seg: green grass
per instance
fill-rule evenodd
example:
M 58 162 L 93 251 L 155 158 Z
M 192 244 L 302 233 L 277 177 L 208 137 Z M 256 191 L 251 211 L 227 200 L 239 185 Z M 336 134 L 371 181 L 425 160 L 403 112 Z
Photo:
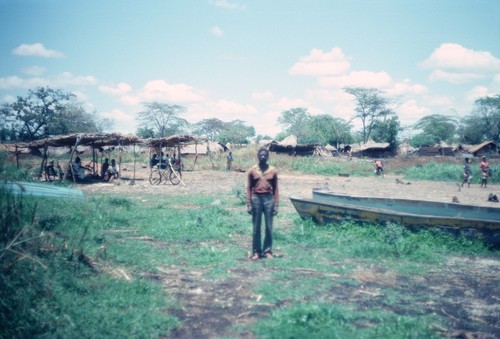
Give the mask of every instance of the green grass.
M 261 338 L 375 338 L 436 338 L 441 337 L 432 331 L 432 323 L 439 320 L 435 317 L 426 316 L 416 318 L 397 315 L 393 313 L 376 310 L 372 311 L 361 311 L 353 309 L 349 306 L 325 304 L 311 304 L 295 305 L 275 311 L 270 318 L 260 323 L 255 329 Z

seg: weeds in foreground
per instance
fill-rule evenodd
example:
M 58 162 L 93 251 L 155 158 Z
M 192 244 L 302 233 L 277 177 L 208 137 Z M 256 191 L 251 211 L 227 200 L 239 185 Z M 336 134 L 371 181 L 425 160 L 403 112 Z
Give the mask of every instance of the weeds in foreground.
M 340 339 L 349 338 L 440 338 L 431 325 L 437 322 L 437 317 L 427 316 L 416 318 L 403 316 L 382 310 L 360 311 L 344 305 L 320 304 L 303 304 L 290 307 L 273 312 L 270 318 L 259 323 L 255 329 L 258 335 L 265 338 L 304 338 L 308 337 L 321 338 L 336 338 Z

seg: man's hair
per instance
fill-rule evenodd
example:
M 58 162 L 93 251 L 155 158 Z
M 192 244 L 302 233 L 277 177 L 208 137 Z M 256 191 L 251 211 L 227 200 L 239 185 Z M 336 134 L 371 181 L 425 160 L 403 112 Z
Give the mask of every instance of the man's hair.
M 259 154 L 261 151 L 264 151 L 269 154 L 269 150 L 267 148 L 263 147 L 262 147 L 260 148 L 259 149 L 257 153 Z

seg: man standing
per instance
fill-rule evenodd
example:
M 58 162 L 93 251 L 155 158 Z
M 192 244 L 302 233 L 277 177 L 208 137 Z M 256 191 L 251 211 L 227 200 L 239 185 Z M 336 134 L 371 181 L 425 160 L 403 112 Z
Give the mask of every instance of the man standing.
M 480 164 L 480 171 L 482 176 L 481 187 L 482 187 L 486 188 L 490 170 L 489 165 L 485 156 L 483 156 L 481 161 Z
M 227 156 L 227 171 L 231 171 L 232 167 L 232 163 L 233 159 L 232 153 L 230 150 Z
M 246 197 L 247 209 L 248 213 L 252 215 L 253 229 L 252 254 L 251 260 L 256 260 L 261 257 L 266 258 L 273 258 L 272 249 L 272 238 L 273 218 L 278 212 L 279 201 L 278 182 L 278 176 L 274 167 L 268 165 L 269 151 L 264 148 L 260 148 L 257 154 L 259 163 L 253 166 L 248 170 Z M 265 223 L 265 229 L 264 242 L 262 247 L 261 240 L 261 235 L 262 215 L 264 215 Z

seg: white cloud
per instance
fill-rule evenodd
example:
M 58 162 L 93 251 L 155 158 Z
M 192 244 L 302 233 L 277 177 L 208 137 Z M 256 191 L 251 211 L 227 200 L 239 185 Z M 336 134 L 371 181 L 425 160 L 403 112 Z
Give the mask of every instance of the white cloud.
M 309 101 L 299 98 L 294 98 L 282 97 L 271 105 L 272 108 L 275 109 L 282 111 L 288 110 L 294 108 L 302 107 L 303 108 L 307 108 L 310 113 L 311 113 L 311 104 Z
M 413 99 L 404 102 L 399 106 L 395 110 L 399 118 L 403 125 L 412 125 L 414 124 L 423 117 L 431 113 L 430 109 L 426 107 L 422 107 L 418 105 L 417 101 Z
M 196 122 L 214 117 L 223 121 L 230 121 L 238 119 L 246 122 L 250 122 L 248 118 L 256 115 L 258 111 L 253 105 L 243 104 L 234 101 L 226 100 L 220 100 L 216 102 L 211 102 L 195 103 L 189 106 L 186 116 L 188 121 Z
M 425 69 L 429 69 L 432 71 L 429 77 L 430 81 L 445 81 L 453 84 L 457 84 L 469 82 L 497 75 L 500 70 L 500 59 L 496 58 L 490 53 L 486 51 L 477 51 L 466 48 L 458 44 L 450 43 L 441 44 L 427 59 L 418 64 Z
M 64 72 L 56 75 L 43 78 L 41 77 L 23 78 L 16 76 L 12 76 L 0 78 L 0 88 L 5 89 L 17 89 L 15 88 L 29 89 L 47 86 L 55 88 L 67 88 L 73 86 L 91 86 L 97 84 L 97 79 L 92 76 L 76 76 L 68 72 Z
M 499 93 L 492 93 L 489 88 L 488 88 L 484 86 L 477 86 L 472 89 L 466 93 L 466 97 L 469 102 L 472 103 L 479 98 L 487 96 L 492 96 L 497 94 Z
M 66 56 L 62 53 L 54 50 L 47 49 L 43 44 L 39 43 L 33 44 L 22 44 L 14 49 L 12 52 L 14 55 L 25 56 L 34 56 L 48 58 L 62 58 Z
M 393 84 L 391 87 L 385 90 L 386 93 L 391 96 L 395 96 L 413 94 L 421 95 L 427 93 L 428 91 L 427 87 L 419 84 L 413 84 L 409 79 Z
M 241 10 L 245 9 L 245 6 L 233 1 L 225 0 L 210 0 L 209 3 L 214 6 L 217 7 L 234 10 L 237 9 Z
M 205 94 L 201 91 L 197 90 L 186 84 L 181 83 L 177 84 L 170 84 L 163 80 L 153 80 L 146 83 L 142 89 L 136 93 L 127 94 L 121 97 L 121 101 L 129 105 L 137 105 L 145 101 L 153 101 L 177 103 L 184 103 L 199 102 L 205 98 Z M 126 91 L 128 85 L 123 84 L 122 89 Z
M 223 30 L 217 26 L 215 26 L 210 29 L 211 34 L 216 37 L 222 37 L 224 34 Z
M 469 70 L 500 71 L 500 59 L 496 58 L 486 51 L 475 51 L 471 49 L 468 49 L 458 44 L 450 43 L 446 43 L 439 46 L 427 59 L 420 63 L 420 66 L 424 68 L 435 69 L 446 69 Z
M 320 85 L 326 87 L 334 87 L 338 88 L 347 87 L 362 87 L 383 88 L 389 86 L 392 82 L 391 78 L 389 74 L 385 72 L 357 71 L 353 71 L 346 75 L 333 77 L 324 77 L 319 79 Z
M 137 127 L 137 123 L 134 116 L 123 111 L 119 109 L 114 109 L 108 112 L 101 112 L 100 114 L 102 118 L 106 118 L 110 119 L 113 123 L 113 130 L 126 134 L 131 133 L 135 133 Z
M 273 94 L 269 91 L 265 91 L 263 92 L 253 92 L 252 95 L 252 99 L 256 100 L 257 101 L 264 101 L 269 100 L 273 98 Z
M 46 73 L 46 68 L 39 66 L 33 66 L 29 67 L 26 67 L 22 69 L 22 73 L 23 73 L 29 76 L 40 76 Z
M 458 84 L 465 83 L 476 80 L 480 80 L 486 76 L 484 74 L 476 73 L 449 72 L 439 69 L 432 72 L 429 76 L 429 81 L 435 81 L 442 80 L 454 84 Z
M 132 87 L 129 84 L 122 82 L 115 86 L 116 87 L 108 86 L 99 86 L 99 90 L 104 93 L 109 94 L 115 96 L 122 96 L 132 91 Z
M 350 63 L 347 57 L 345 56 L 340 48 L 334 48 L 329 52 L 325 52 L 320 49 L 315 49 L 311 50 L 310 54 L 302 58 L 296 63 L 292 67 L 289 71 L 289 74 L 294 75 L 299 75 L 322 76 L 343 74 L 348 71 L 350 67 Z

